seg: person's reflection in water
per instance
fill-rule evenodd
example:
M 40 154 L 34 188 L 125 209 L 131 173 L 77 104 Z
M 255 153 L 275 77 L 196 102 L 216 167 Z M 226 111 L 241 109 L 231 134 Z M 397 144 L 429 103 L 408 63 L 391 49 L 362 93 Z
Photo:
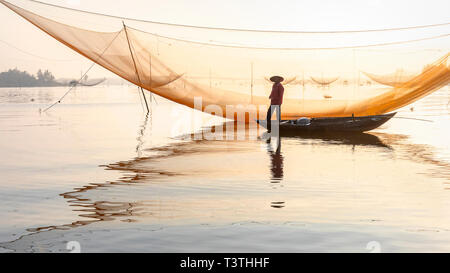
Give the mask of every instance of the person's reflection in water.
M 271 183 L 279 183 L 282 181 L 283 177 L 283 156 L 281 153 L 281 138 L 277 136 L 277 144 L 276 151 L 274 152 L 270 144 L 270 138 L 267 142 L 268 146 L 268 152 L 270 156 L 271 160 Z
M 277 146 L 275 152 L 274 152 L 270 143 L 270 138 L 267 142 L 267 150 L 270 156 L 271 162 L 270 166 L 271 172 L 271 179 L 270 183 L 275 187 L 276 184 L 280 184 L 283 179 L 284 174 L 283 173 L 283 156 L 281 153 L 281 139 L 278 135 L 278 137 L 276 137 L 277 141 Z M 285 203 L 286 202 L 277 200 L 272 202 L 271 202 L 270 206 L 272 207 L 270 208 L 280 209 L 285 207 Z

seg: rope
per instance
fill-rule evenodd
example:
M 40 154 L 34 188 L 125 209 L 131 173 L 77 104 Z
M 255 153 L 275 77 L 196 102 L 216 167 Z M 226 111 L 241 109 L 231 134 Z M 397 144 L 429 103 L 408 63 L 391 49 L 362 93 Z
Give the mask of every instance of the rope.
M 112 44 L 116 39 L 121 32 L 119 30 L 115 36 L 110 43 L 104 50 L 96 59 L 87 70 L 81 77 L 78 81 L 79 82 L 85 77 L 90 70 L 94 67 L 97 62 L 104 54 L 110 47 Z M 72 85 L 69 89 L 63 96 L 59 98 L 59 100 L 55 102 L 44 110 L 43 111 L 45 112 L 61 102 L 69 93 L 76 85 Z
M 1 40 L 0 41 L 0 42 L 21 52 L 30 56 L 32 56 L 41 59 L 49 61 L 63 62 L 67 62 L 76 61 L 75 59 L 71 60 L 67 59 L 68 60 L 58 59 L 52 59 L 44 57 L 37 55 L 34 54 L 21 49 L 5 41 Z
M 35 0 L 26 0 L 32 2 L 39 4 L 82 13 L 112 18 L 131 21 L 148 23 L 169 26 L 191 28 L 197 29 L 216 30 L 225 31 L 248 32 L 273 33 L 300 34 L 322 34 L 345 33 L 353 33 L 374 32 L 378 32 L 395 31 L 404 30 L 419 29 L 436 27 L 450 25 L 450 22 L 436 24 L 424 25 L 405 27 L 389 28 L 377 29 L 355 30 L 337 31 L 296 31 L 274 30 L 241 29 L 218 27 L 213 27 L 193 25 L 180 24 L 163 22 L 138 19 L 107 14 L 89 11 L 81 10 L 77 9 L 43 2 Z
M 430 122 L 432 123 L 435 121 L 429 120 L 416 118 L 402 117 L 394 117 L 392 118 L 402 119 L 406 119 L 420 121 Z
M 157 101 L 155 96 L 154 96 L 153 92 L 149 93 L 151 94 L 151 96 L 155 102 L 157 106 L 158 105 L 159 105 Z
M 450 33 L 434 36 L 416 39 L 393 42 L 380 43 L 374 44 L 359 45 L 353 46 L 330 47 L 304 48 L 293 48 L 285 47 L 287 48 L 269 47 L 258 47 L 239 45 L 222 44 L 202 42 L 164 36 L 154 33 L 144 31 L 127 26 L 128 28 L 145 33 L 152 35 L 159 38 L 163 38 L 176 41 L 195 44 L 207 46 L 213 46 L 233 48 L 248 49 L 271 50 L 325 50 L 348 49 L 353 49 L 375 47 L 379 47 L 384 46 L 404 44 L 436 39 L 442 38 L 450 36 Z
M 231 31 L 248 32 L 279 33 L 303 34 L 314 33 L 318 34 L 347 33 L 379 32 L 384 31 L 392 31 L 412 29 L 430 28 L 433 27 L 450 25 L 450 22 L 438 24 L 417 26 L 396 28 L 384 29 L 355 30 L 353 31 L 281 31 L 265 30 L 243 29 L 222 28 L 177 24 L 143 20 L 117 16 L 81 10 L 57 5 L 34 0 L 24 0 L 27 1 L 37 3 L 39 4 L 77 12 L 126 20 L 163 25 L 192 28 Z M 441 38 L 450 36 L 450 33 L 441 35 L 417 39 L 411 40 L 362 45 L 351 46 L 331 47 L 303 48 L 287 48 L 247 46 L 235 44 L 211 43 L 195 41 L 169 37 L 144 31 L 127 26 L 128 28 L 159 37 L 176 41 L 209 46 L 217 46 L 233 48 L 253 49 L 270 50 L 322 50 L 345 49 L 367 48 L 401 44 L 410 43 Z M 16 6 L 7 1 L 1 0 L 1 1 L 9 3 L 11 5 Z

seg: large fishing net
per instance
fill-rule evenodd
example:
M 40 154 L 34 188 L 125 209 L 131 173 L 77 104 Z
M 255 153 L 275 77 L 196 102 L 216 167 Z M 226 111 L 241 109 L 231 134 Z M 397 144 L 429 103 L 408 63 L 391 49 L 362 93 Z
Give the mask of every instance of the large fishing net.
M 147 90 L 178 103 L 220 116 L 235 118 L 244 115 L 257 119 L 260 112 L 264 117 L 272 84 L 268 79 L 275 74 L 285 77 L 285 99 L 282 108 L 282 117 L 292 119 L 302 117 L 331 117 L 375 115 L 395 111 L 441 88 L 450 82 L 449 58 L 450 46 L 450 23 L 392 29 L 326 32 L 274 31 L 226 29 L 168 24 L 109 16 L 55 6 L 35 1 L 20 0 L 6 1 L 0 0 L 6 6 L 60 42 L 115 74 Z

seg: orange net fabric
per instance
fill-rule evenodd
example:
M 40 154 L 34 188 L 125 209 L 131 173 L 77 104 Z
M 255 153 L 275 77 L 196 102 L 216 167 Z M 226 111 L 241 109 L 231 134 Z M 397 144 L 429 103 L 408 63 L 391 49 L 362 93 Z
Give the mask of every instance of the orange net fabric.
M 380 84 L 395 87 L 399 86 L 409 81 L 415 77 L 415 75 L 411 75 L 407 74 L 402 70 L 399 70 L 394 73 L 389 74 L 385 75 L 376 75 L 371 73 L 365 72 L 361 72 L 365 75 L 374 81 Z
M 247 114 L 253 118 L 264 117 L 272 84 L 267 79 L 274 75 L 282 75 L 285 79 L 285 98 L 282 107 L 282 118 L 289 119 L 304 117 L 332 117 L 376 115 L 394 111 L 411 103 L 441 88 L 450 82 L 449 56 L 450 34 L 450 24 L 408 29 L 369 31 L 317 33 L 313 32 L 287 32 L 217 29 L 204 27 L 195 27 L 165 24 L 105 16 L 62 8 L 33 1 L 18 0 L 13 3 L 0 0 L 6 6 L 60 42 L 115 74 L 145 89 L 172 101 L 216 115 L 233 118 Z M 399 66 L 420 71 L 413 76 L 396 81 L 379 79 L 374 73 L 381 74 L 397 70 Z M 328 86 L 320 89 L 317 83 Z M 200 106 L 194 101 L 201 98 Z M 359 71 L 371 71 L 365 74 Z

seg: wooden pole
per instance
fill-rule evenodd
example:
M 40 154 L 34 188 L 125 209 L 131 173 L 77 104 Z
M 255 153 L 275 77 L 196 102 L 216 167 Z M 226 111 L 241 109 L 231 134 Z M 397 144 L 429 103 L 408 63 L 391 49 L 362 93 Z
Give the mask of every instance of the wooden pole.
M 152 60 L 151 53 L 149 53 L 149 82 L 150 90 L 152 87 Z M 153 96 L 151 91 L 150 92 L 150 103 L 152 103 L 152 96 Z
M 150 112 L 148 104 L 142 87 L 141 88 L 142 83 L 140 78 L 135 60 L 132 50 L 132 49 L 128 35 L 127 29 L 125 24 L 123 20 L 123 25 L 127 40 L 130 52 L 133 62 L 137 78 L 139 83 L 139 87 L 141 91 L 144 98 L 145 104 L 146 104 L 147 112 L 148 113 Z
M 305 89 L 305 82 L 304 71 L 302 71 L 302 92 L 303 94 L 302 95 L 304 101 Z
M 253 104 L 253 90 L 254 82 L 253 84 L 254 79 L 253 70 L 253 61 L 251 64 L 251 104 Z
M 210 90 L 212 87 L 212 80 L 211 78 L 212 74 L 211 76 L 212 72 L 210 67 L 209 72 L 209 80 Z
M 304 112 L 305 102 L 304 104 L 305 98 L 305 80 L 304 71 L 302 71 L 302 109 Z

